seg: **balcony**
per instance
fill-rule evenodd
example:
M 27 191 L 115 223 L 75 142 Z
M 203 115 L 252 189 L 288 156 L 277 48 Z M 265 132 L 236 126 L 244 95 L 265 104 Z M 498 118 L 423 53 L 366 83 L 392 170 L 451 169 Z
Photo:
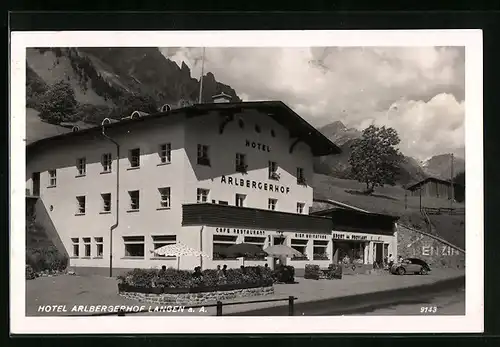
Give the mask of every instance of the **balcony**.
M 302 185 L 306 186 L 307 184 L 305 177 L 302 176 L 297 178 L 297 183 L 298 185 Z
M 242 164 L 240 165 L 236 165 L 236 172 L 237 172 L 241 173 L 246 174 L 248 173 L 247 168 L 248 170 L 248 165 L 244 165 Z
M 327 217 L 319 217 L 301 214 L 282 212 L 260 209 L 227 205 L 204 203 L 198 203 L 196 204 L 186 204 L 182 205 L 182 226 L 188 226 L 207 225 L 214 226 L 238 228 L 258 229 L 269 230 L 280 230 L 302 232 L 309 232 L 330 234 L 332 229 L 332 220 Z
M 210 167 L 211 166 L 210 163 L 210 159 L 207 157 L 199 157 L 197 160 L 197 164 L 199 165 L 208 166 Z
M 39 197 L 39 190 L 33 191 L 32 193 L 31 189 L 27 188 L 25 190 L 25 194 L 27 198 L 35 198 Z
M 274 180 L 279 181 L 280 177 L 280 174 L 276 172 L 270 172 L 269 175 L 269 179 L 270 179 Z

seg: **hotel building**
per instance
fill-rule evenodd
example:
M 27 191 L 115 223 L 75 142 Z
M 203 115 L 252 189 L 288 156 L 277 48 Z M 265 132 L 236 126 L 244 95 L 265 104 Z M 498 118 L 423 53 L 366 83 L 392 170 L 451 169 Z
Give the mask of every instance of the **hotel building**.
M 277 101 L 233 103 L 223 94 L 212 102 L 175 109 L 166 106 L 157 114 L 147 115 L 135 112 L 133 117 L 94 128 L 79 130 L 34 142 L 27 147 L 26 179 L 30 205 L 35 206 L 37 219 L 66 251 L 70 259 L 70 266 L 108 272 L 111 251 L 113 269 L 147 268 L 163 266 L 177 267 L 177 258 L 156 256 L 152 251 L 161 246 L 179 242 L 208 254 L 208 258 L 185 256 L 180 259 L 181 269 L 192 269 L 200 264 L 204 269 L 226 264 L 230 267 L 240 267 L 241 259 L 221 259 L 220 249 L 242 242 L 257 244 L 264 247 L 282 242 L 307 255 L 305 259 L 289 259 L 288 263 L 299 269 L 310 263 L 327 267 L 335 255 L 335 235 L 340 233 L 332 231 L 332 215 L 309 215 L 309 209 L 313 203 L 313 190 L 310 184 L 313 173 L 313 157 L 339 154 L 340 149 L 283 103 Z M 272 259 L 245 259 L 245 265 L 272 263 Z M 367 251 L 364 262 L 369 263 L 374 254 Z

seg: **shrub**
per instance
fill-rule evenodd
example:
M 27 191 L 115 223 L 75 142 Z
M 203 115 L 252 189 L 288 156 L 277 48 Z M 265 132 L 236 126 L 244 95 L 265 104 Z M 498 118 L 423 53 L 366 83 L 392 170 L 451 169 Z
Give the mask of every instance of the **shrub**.
M 327 278 L 330 279 L 342 279 L 342 266 L 335 264 L 330 264 L 328 268 Z
M 319 265 L 306 264 L 305 267 L 304 279 L 313 279 L 318 280 L 320 276 L 320 269 Z
M 33 269 L 30 265 L 26 265 L 25 274 L 26 272 L 26 279 L 28 280 L 35 279 L 35 273 Z
M 226 277 L 222 278 L 217 271 L 213 269 L 203 270 L 201 279 L 193 278 L 192 271 L 182 270 L 178 270 L 170 268 L 165 271 L 154 269 L 135 269 L 124 274 L 118 277 L 120 284 L 125 284 L 136 287 L 146 288 L 155 286 L 169 288 L 214 287 L 221 284 L 236 285 L 268 285 L 272 284 L 272 275 L 271 270 L 263 267 L 246 267 L 243 272 L 241 269 L 228 269 L 226 273 Z
M 293 266 L 285 266 L 281 265 L 276 268 L 273 273 L 273 278 L 275 282 L 288 283 L 293 283 L 295 282 L 294 278 L 295 270 Z
M 66 269 L 69 260 L 64 254 L 60 253 L 58 249 L 54 246 L 50 246 L 46 248 L 28 248 L 26 251 L 26 264 L 30 266 L 36 272 L 47 270 L 61 271 Z

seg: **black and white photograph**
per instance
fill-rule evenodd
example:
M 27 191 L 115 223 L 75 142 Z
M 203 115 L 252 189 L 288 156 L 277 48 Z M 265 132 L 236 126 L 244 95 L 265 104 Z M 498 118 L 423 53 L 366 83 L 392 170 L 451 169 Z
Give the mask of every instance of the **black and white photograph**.
M 11 294 L 11 330 L 22 333 L 142 333 L 301 332 L 320 333 L 349 332 L 482 332 L 483 324 L 482 46 L 480 30 L 421 31 L 177 32 L 12 32 L 11 46 Z

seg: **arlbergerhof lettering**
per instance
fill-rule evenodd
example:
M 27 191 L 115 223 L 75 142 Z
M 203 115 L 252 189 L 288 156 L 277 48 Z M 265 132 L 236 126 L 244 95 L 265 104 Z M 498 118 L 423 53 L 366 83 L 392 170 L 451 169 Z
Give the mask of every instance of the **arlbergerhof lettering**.
M 241 178 L 236 178 L 229 176 L 227 177 L 223 175 L 221 178 L 221 183 L 238 186 L 262 190 L 273 192 L 279 192 L 283 194 L 287 194 L 291 191 L 289 187 L 282 186 L 275 184 L 259 182 L 252 180 L 245 179 Z

